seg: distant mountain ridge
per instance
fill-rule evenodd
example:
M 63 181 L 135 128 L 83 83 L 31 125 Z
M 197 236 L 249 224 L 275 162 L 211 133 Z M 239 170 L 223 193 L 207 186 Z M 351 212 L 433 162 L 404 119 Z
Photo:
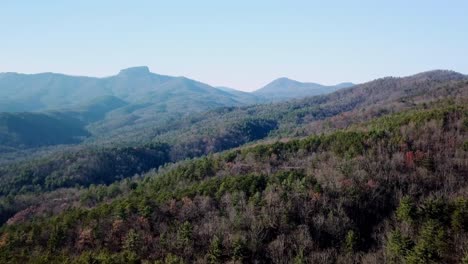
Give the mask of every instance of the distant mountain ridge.
M 456 72 L 440 70 L 425 72 L 403 78 L 393 77 L 382 78 L 368 83 L 357 85 L 350 91 L 353 83 L 343 83 L 332 86 L 297 81 L 286 78 L 279 78 L 260 89 L 251 93 L 224 87 L 216 87 L 184 77 L 176 77 L 151 73 L 147 66 L 122 69 L 117 75 L 102 78 L 66 75 L 54 73 L 24 74 L 14 73 L 0 73 L 0 112 L 42 112 L 45 116 L 35 115 L 27 116 L 32 120 L 40 120 L 46 118 L 52 127 L 61 127 L 63 132 L 80 130 L 80 137 L 76 137 L 71 133 L 73 140 L 45 141 L 38 145 L 59 144 L 70 142 L 77 142 L 77 138 L 82 138 L 91 134 L 100 137 L 136 131 L 144 131 L 156 126 L 166 126 L 188 116 L 218 108 L 229 107 L 237 107 L 302 98 L 309 96 L 330 94 L 330 98 L 351 92 L 356 103 L 365 97 L 374 98 L 374 92 L 384 96 L 379 101 L 397 94 L 393 90 L 409 82 L 429 81 L 433 80 L 437 82 L 466 79 L 467 76 Z M 0 145 L 13 147 L 17 146 L 30 147 L 37 146 L 15 136 L 13 131 L 4 133 L 4 139 L 16 137 L 15 144 L 8 144 L 7 139 Z M 38 122 L 27 122 L 28 130 L 33 131 L 37 129 Z M 9 120 L 21 121 L 20 115 L 9 115 Z M 8 126 L 12 122 L 5 122 L 3 131 L 10 131 Z M 75 124 L 76 129 L 67 129 L 68 124 Z M 377 87 L 385 87 L 385 91 L 376 91 Z M 304 102 L 316 99 L 304 98 Z M 337 94 L 332 92 L 340 90 Z
M 34 74 L 8 73 L 0 73 L 0 112 L 62 112 L 89 125 L 93 133 L 105 133 L 110 130 L 125 127 L 144 126 L 148 123 L 164 123 L 194 113 L 211 110 L 219 107 L 244 106 L 285 100 L 333 92 L 337 89 L 350 86 L 346 85 L 328 87 L 311 83 L 304 83 L 282 78 L 255 92 L 244 92 L 229 88 L 211 86 L 201 82 L 184 77 L 177 77 L 152 73 L 147 66 L 139 66 L 120 70 L 118 74 L 102 78 L 81 76 L 74 76 L 50 72 Z
M 183 97 L 189 101 L 198 101 L 191 109 L 201 108 L 201 111 L 220 106 L 237 106 L 274 101 L 278 101 L 333 92 L 338 89 L 352 86 L 352 83 L 345 83 L 334 86 L 326 86 L 314 83 L 304 83 L 285 78 L 277 79 L 266 86 L 252 93 L 239 91 L 231 88 L 215 87 L 184 77 L 176 77 L 152 73 L 147 66 L 139 66 L 120 70 L 118 74 L 104 78 L 81 76 L 75 76 L 49 72 L 34 74 L 26 74 L 10 72 L 0 74 L 0 112 L 13 112 L 38 111 L 76 108 L 98 98 L 113 96 L 132 104 L 156 103 L 160 106 L 152 108 L 164 108 L 161 104 L 167 104 L 165 100 L 177 101 Z
M 2 102 L 13 102 L 17 103 L 14 111 L 40 111 L 54 109 L 72 108 L 103 96 L 114 96 L 130 103 L 140 103 L 144 101 L 148 101 L 148 95 L 155 96 L 160 96 L 162 91 L 167 93 L 167 89 L 174 89 L 189 90 L 202 93 L 206 92 L 229 101 L 229 94 L 224 93 L 208 85 L 183 77 L 174 77 L 156 74 L 149 71 L 147 66 L 123 69 L 116 75 L 102 78 L 64 75 L 55 73 L 23 74 L 15 73 L 6 73 L 0 74 L 0 97 Z M 5 107 L 2 103 L 0 106 L 0 111 L 9 111 L 9 107 Z M 241 103 L 239 102 L 230 102 L 230 104 Z
M 264 103 L 268 101 L 264 98 L 260 97 L 250 92 L 246 92 L 238 90 L 233 88 L 225 87 L 217 86 L 219 87 L 214 87 L 216 88 L 232 95 L 239 100 L 248 104 L 251 104 Z
M 349 82 L 345 83 L 341 83 L 333 86 L 327 86 L 316 83 L 306 82 L 301 82 L 284 77 L 275 80 L 271 82 L 265 86 L 253 92 L 253 94 L 263 97 L 269 100 L 278 101 L 286 99 L 284 98 L 291 99 L 324 94 L 333 92 L 340 89 L 354 86 L 354 84 Z
M 319 120 L 334 115 L 347 112 L 359 107 L 367 109 L 372 105 L 375 109 L 369 111 L 376 115 L 380 112 L 390 112 L 397 106 L 406 107 L 414 105 L 412 101 L 429 100 L 426 98 L 436 98 L 449 96 L 460 97 L 468 92 L 465 88 L 464 81 L 468 81 L 468 76 L 451 71 L 436 70 L 403 77 L 387 77 L 381 78 L 357 85 L 348 89 L 343 89 L 329 94 L 277 103 L 264 104 L 241 107 L 226 107 L 203 113 L 196 113 L 183 119 L 175 120 L 168 126 L 167 124 L 151 126 L 151 129 L 137 129 L 112 131 L 118 140 L 123 140 L 127 138 L 142 138 L 153 139 L 157 138 L 163 140 L 170 138 L 179 143 L 189 138 L 211 131 L 223 126 L 227 121 L 252 118 L 288 120 L 291 124 L 278 126 L 282 128 L 296 126 L 302 122 L 310 122 L 310 120 Z M 346 123 L 349 118 L 343 118 L 342 124 Z M 449 85 L 455 86 L 449 89 L 444 86 Z M 113 138 L 106 133 L 106 139 Z M 299 128 L 298 133 L 304 133 Z M 463 87 L 457 87 L 457 83 Z M 214 139 L 210 138 L 209 143 Z M 207 144 L 204 140 L 203 144 Z
M 78 76 L 72 76 L 54 73 L 25 74 L 15 73 L 0 73 L 0 112 L 34 112 L 55 111 L 66 112 L 72 116 L 88 123 L 102 121 L 96 131 L 106 131 L 115 127 L 130 126 L 150 120 L 162 122 L 174 118 L 178 118 L 194 112 L 200 112 L 224 106 L 239 106 L 257 103 L 256 97 L 230 93 L 215 88 L 209 85 L 184 77 L 175 77 L 152 73 L 147 66 L 139 66 L 121 70 L 117 75 L 102 78 Z
M 326 86 L 315 83 L 305 83 L 285 78 L 281 78 L 254 92 L 250 93 L 224 87 L 216 87 L 183 77 L 174 77 L 151 73 L 147 66 L 123 69 L 117 75 L 101 78 L 74 76 L 52 73 L 30 74 L 0 73 L 0 113 L 4 119 L 0 147 L 10 150 L 62 144 L 78 143 L 85 137 L 97 138 L 108 137 L 112 135 L 124 135 L 138 131 L 146 133 L 155 127 L 165 127 L 169 124 L 177 124 L 180 119 L 218 108 L 229 107 L 235 108 L 266 103 L 302 98 L 308 96 L 329 94 L 328 98 L 340 97 L 348 99 L 352 97 L 353 102 L 358 103 L 364 100 L 391 100 L 395 96 L 400 96 L 404 91 L 396 92 L 403 86 L 407 87 L 409 83 L 457 81 L 468 78 L 467 76 L 456 72 L 440 70 L 425 72 L 406 77 L 386 77 L 352 87 L 352 83 L 344 83 L 333 86 Z M 37 139 L 31 132 L 40 131 L 42 136 Z M 317 99 L 303 98 L 304 102 L 312 102 Z M 1 112 L 14 112 L 8 116 Z M 417 86 L 412 85 L 412 90 L 417 91 Z M 41 122 L 46 122 L 47 126 L 41 126 Z M 422 86 L 421 93 L 426 89 Z

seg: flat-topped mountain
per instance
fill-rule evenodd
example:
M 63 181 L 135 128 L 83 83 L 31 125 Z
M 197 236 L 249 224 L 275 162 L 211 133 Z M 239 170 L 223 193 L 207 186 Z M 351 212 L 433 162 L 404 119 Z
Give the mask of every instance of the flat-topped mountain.
M 147 66 L 139 66 L 120 70 L 118 74 L 102 78 L 82 76 L 74 76 L 50 72 L 34 74 L 26 74 L 10 72 L 0 74 L 0 112 L 13 112 L 38 111 L 64 109 L 72 109 L 96 99 L 108 96 L 112 96 L 131 104 L 136 104 L 138 109 L 142 105 L 159 105 L 152 108 L 165 109 L 168 103 L 177 103 L 169 108 L 176 108 L 183 104 L 185 109 L 197 111 L 202 111 L 220 106 L 238 106 L 273 101 L 278 101 L 330 93 L 339 89 L 352 86 L 352 83 L 344 83 L 333 86 L 326 86 L 315 83 L 304 83 L 285 78 L 278 79 L 252 93 L 244 92 L 229 88 L 215 87 L 184 77 L 176 77 L 152 73 Z
M 54 109 L 72 108 L 88 102 L 96 98 L 106 96 L 114 96 L 130 103 L 162 103 L 170 97 L 171 101 L 188 98 L 201 99 L 197 97 L 210 101 L 219 101 L 218 105 L 233 105 L 242 104 L 229 94 L 202 83 L 183 77 L 175 77 L 156 74 L 149 71 L 147 66 L 123 69 L 116 75 L 102 78 L 75 76 L 53 73 L 27 74 L 11 73 L 0 73 L 0 111 L 12 112 L 21 111 L 40 111 Z M 204 109 L 211 105 L 204 101 L 200 106 Z
M 121 70 L 117 75 L 102 78 L 75 76 L 53 73 L 26 74 L 14 73 L 0 73 L 0 112 L 32 112 L 55 111 L 66 112 L 82 120 L 89 122 L 103 121 L 96 127 L 96 131 L 104 131 L 117 127 L 130 126 L 150 120 L 161 122 L 193 113 L 205 111 L 224 106 L 240 106 L 258 102 L 256 96 L 240 92 L 236 93 L 227 92 L 185 77 L 175 77 L 152 73 L 147 66 L 140 66 Z M 98 107 L 90 107 L 97 103 Z

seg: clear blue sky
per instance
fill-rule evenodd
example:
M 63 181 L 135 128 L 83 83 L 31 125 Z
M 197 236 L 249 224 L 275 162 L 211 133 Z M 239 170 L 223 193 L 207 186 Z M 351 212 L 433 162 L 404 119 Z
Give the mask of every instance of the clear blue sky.
M 285 76 L 302 81 L 312 81 L 327 84 L 349 81 L 358 83 L 388 75 L 401 76 L 432 69 L 451 69 L 468 74 L 468 1 L 413 0 L 395 1 L 364 0 L 360 1 L 268 1 L 240 0 L 232 1 L 212 0 L 183 1 L 171 0 L 162 1 L 52 0 L 4 0 L 0 6 L 0 72 L 11 71 L 30 73 L 50 71 L 77 75 L 106 76 L 117 73 L 121 68 L 146 64 L 154 72 L 178 76 L 182 75 L 215 85 L 227 86 L 245 90 L 253 90 L 276 78 Z

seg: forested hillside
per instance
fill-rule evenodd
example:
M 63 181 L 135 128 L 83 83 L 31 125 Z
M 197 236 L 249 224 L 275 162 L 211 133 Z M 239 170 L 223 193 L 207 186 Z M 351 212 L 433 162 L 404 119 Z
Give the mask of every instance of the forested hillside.
M 359 118 L 359 120 L 372 118 L 381 115 L 413 108 L 417 103 L 428 102 L 445 98 L 463 98 L 468 96 L 466 76 L 450 71 L 432 71 L 402 78 L 383 78 L 338 91 L 332 94 L 279 103 L 241 107 L 226 107 L 200 114 L 195 114 L 183 119 L 150 126 L 142 126 L 135 129 L 117 129 L 114 133 L 110 132 L 104 137 L 100 137 L 99 141 L 138 142 L 145 142 L 149 140 L 176 142 L 197 142 L 201 145 L 208 145 L 214 134 L 226 130 L 227 124 L 248 119 L 258 119 L 273 120 L 278 124 L 278 128 L 271 132 L 273 136 L 281 137 L 290 136 L 304 136 L 316 130 L 310 131 L 320 125 L 321 129 L 325 129 L 320 121 L 332 117 L 336 120 L 332 125 L 342 125 L 348 120 L 350 125 L 353 119 Z
M 458 263 L 467 258 L 465 250 L 468 242 L 467 158 L 468 152 L 468 110 L 465 103 L 459 104 L 441 102 L 428 104 L 417 109 L 384 116 L 367 122 L 356 124 L 351 128 L 330 133 L 268 144 L 261 144 L 176 164 L 148 174 L 128 189 L 125 184 L 101 189 L 90 189 L 82 194 L 80 206 L 69 204 L 69 209 L 52 217 L 43 216 L 32 220 L 18 220 L 2 227 L 1 257 L 3 262 L 18 262 L 35 261 L 39 263 L 67 262 L 86 263 L 137 263 L 143 260 L 158 260 L 162 263 L 225 262 L 306 263 L 370 263 L 385 262 L 428 263 L 433 262 Z
M 448 71 L 434 71 L 403 78 L 385 78 L 341 90 L 336 93 L 289 102 L 248 106 L 242 106 L 256 101 L 253 94 L 218 89 L 183 77 L 174 77 L 152 74 L 145 66 L 123 70 L 118 75 L 105 78 L 90 78 L 51 74 L 28 75 L 12 74 L 1 74 L 0 85 L 10 85 L 1 91 L 6 94 L 5 100 L 15 101 L 14 97 L 34 91 L 38 94 L 35 99 L 47 102 L 46 98 L 60 102 L 55 107 L 67 107 L 46 112 L 50 116 L 78 124 L 86 135 L 91 135 L 88 141 L 100 143 L 105 142 L 120 142 L 144 143 L 150 141 L 186 142 L 178 156 L 191 156 L 198 155 L 200 147 L 195 145 L 208 144 L 202 154 L 233 147 L 231 143 L 223 144 L 218 140 L 210 141 L 214 134 L 223 134 L 226 126 L 230 124 L 247 122 L 252 119 L 267 120 L 278 125 L 273 133 L 280 136 L 293 135 L 305 135 L 310 132 L 301 131 L 303 125 L 366 106 L 373 106 L 375 111 L 393 111 L 394 107 L 411 107 L 414 96 L 436 96 L 424 92 L 429 91 L 439 92 L 442 96 L 447 95 L 442 86 L 452 82 L 467 79 L 464 75 Z M 40 136 L 46 140 L 29 138 L 27 143 L 20 139 L 8 141 L 2 148 L 4 152 L 11 152 L 1 159 L 6 160 L 24 157 L 23 149 L 31 149 L 32 153 L 38 147 L 80 142 L 85 137 L 77 137 L 72 130 L 62 129 L 60 135 L 56 141 L 46 139 L 50 135 Z M 30 122 L 23 128 L 28 131 L 43 130 L 37 123 Z M 4 129 L 10 138 L 15 129 L 7 127 L 15 123 L 4 123 Z M 63 99 L 57 94 L 64 89 L 68 91 Z M 194 149 L 193 154 L 187 155 L 187 148 Z M 450 87 L 451 91 L 460 93 L 460 89 Z M 10 87 L 18 87 L 15 93 Z M 199 113 L 214 108 L 211 112 Z M 294 89 L 286 85 L 285 90 Z M 50 105 L 41 109 L 47 109 L 54 106 Z
M 86 137 L 91 135 L 85 128 L 85 124 L 79 120 L 65 115 L 59 114 L 22 113 L 0 113 L 0 153 L 16 148 L 28 148 L 45 146 L 50 145 L 78 143 Z
M 80 1 L 3 1 L 0 5 L 0 27 L 4 37 L 0 43 L 0 110 L 0 264 L 377 264 L 468 264 L 468 62 L 462 54 L 468 54 L 467 13 L 468 1 L 209 1 Z
M 97 140 L 92 148 L 100 148 L 102 142 L 107 142 L 105 149 L 112 149 L 115 145 L 138 148 L 144 146 L 151 141 L 156 143 L 163 142 L 170 146 L 168 151 L 171 162 L 221 151 L 242 145 L 246 143 L 261 139 L 277 139 L 288 137 L 306 136 L 313 133 L 320 133 L 338 128 L 343 128 L 354 122 L 364 121 L 386 114 L 414 108 L 416 104 L 421 104 L 443 99 L 461 100 L 467 96 L 468 91 L 466 82 L 463 75 L 447 71 L 434 71 L 404 78 L 385 78 L 360 85 L 325 96 L 320 96 L 291 102 L 238 108 L 223 108 L 203 114 L 195 115 L 179 121 L 167 123 L 163 125 L 130 130 L 126 132 L 122 131 L 115 135 L 110 130 L 107 136 Z M 23 169 L 35 171 L 42 167 L 48 168 L 45 174 L 51 174 L 56 170 L 56 166 L 46 165 L 62 156 L 60 152 L 52 158 L 44 159 L 39 162 L 16 164 Z M 3 170 L 2 177 L 7 178 L 16 175 L 18 168 Z M 77 166 L 66 167 L 74 163 L 60 163 L 70 172 L 76 171 Z M 80 150 L 76 153 L 64 151 L 63 156 L 83 156 Z M 133 175 L 122 175 L 128 177 Z
M 70 150 L 55 151 L 40 158 L 0 166 L 0 261 L 7 263 L 139 263 L 143 261 L 162 263 L 243 263 L 377 263 L 389 262 L 400 263 L 458 263 L 465 259 L 468 240 L 468 198 L 466 176 L 468 172 L 468 82 L 466 76 L 448 71 L 434 71 L 403 78 L 384 78 L 326 95 L 288 102 L 256 106 L 223 108 L 177 120 L 112 133 Z M 96 118 L 92 113 L 108 113 L 127 103 L 111 97 L 103 97 L 79 111 L 51 113 L 50 118 L 66 117 L 81 122 Z

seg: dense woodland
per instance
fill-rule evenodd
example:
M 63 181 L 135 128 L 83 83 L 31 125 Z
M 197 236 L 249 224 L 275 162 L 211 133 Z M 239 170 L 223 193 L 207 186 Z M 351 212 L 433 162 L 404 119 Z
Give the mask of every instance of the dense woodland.
M 0 113 L 0 153 L 5 152 L 10 148 L 20 147 L 27 148 L 37 147 L 49 145 L 66 144 L 77 143 L 91 134 L 84 128 L 84 124 L 78 120 L 58 115 L 35 113 Z
M 453 72 L 436 71 L 403 78 L 385 78 L 325 95 L 282 103 L 242 107 L 229 107 L 132 130 L 122 129 L 117 133 L 99 137 L 76 149 L 57 151 L 39 158 L 0 166 L 0 262 L 9 263 L 399 263 L 468 263 L 468 82 L 465 76 Z

